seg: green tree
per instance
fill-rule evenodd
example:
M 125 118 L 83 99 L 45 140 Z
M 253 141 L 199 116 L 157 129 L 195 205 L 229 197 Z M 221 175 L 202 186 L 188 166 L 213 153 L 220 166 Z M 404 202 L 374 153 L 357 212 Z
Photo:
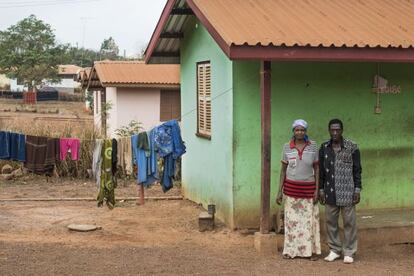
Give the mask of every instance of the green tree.
M 6 74 L 10 78 L 14 78 L 23 82 L 30 90 L 34 87 L 42 83 L 43 80 L 55 82 L 59 81 L 58 70 L 58 65 L 65 61 L 65 54 L 66 46 L 57 44 L 53 31 L 50 25 L 45 23 L 41 20 L 37 19 L 34 15 L 28 17 L 11 26 L 5 31 L 0 32 L 0 73 Z
M 66 54 L 67 56 L 67 63 L 70 64 L 74 64 L 78 66 L 85 67 L 92 67 L 94 63 L 94 61 L 96 61 L 100 59 L 100 52 L 89 49 L 73 47 L 68 47 Z
M 118 57 L 119 52 L 119 48 L 112 37 L 107 38 L 109 39 L 104 39 L 104 41 L 102 42 L 100 50 L 101 54 L 101 58 L 104 59 L 116 60 L 119 59 L 119 55 Z

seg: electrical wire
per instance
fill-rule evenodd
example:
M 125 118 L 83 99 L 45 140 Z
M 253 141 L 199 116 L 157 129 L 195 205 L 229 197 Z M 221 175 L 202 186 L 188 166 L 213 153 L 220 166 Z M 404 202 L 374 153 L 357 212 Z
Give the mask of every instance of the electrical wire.
M 33 7 L 50 6 L 66 5 L 71 4 L 79 4 L 104 1 L 102 0 L 69 0 L 53 1 L 48 0 L 44 1 L 35 1 L 15 2 L 1 2 L 0 0 L 0 9 L 17 8 Z

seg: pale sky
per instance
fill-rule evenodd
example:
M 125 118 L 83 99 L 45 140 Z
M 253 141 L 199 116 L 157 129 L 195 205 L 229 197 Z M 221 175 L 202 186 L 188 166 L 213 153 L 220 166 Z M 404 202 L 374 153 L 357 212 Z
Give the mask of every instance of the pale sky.
M 78 46 L 98 50 L 103 40 L 112 36 L 119 47 L 121 56 L 126 49 L 126 56 L 136 56 L 140 49 L 145 48 L 151 37 L 160 16 L 163 8 L 167 0 L 0 0 L 0 30 L 4 30 L 33 13 L 36 17 L 51 25 L 59 43 L 69 43 L 75 47 L 78 42 Z

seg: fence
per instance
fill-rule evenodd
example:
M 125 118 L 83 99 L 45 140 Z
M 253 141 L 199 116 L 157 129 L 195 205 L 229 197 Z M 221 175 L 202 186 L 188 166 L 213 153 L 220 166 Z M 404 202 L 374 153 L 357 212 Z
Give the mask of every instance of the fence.
M 24 104 L 33 104 L 37 102 L 38 101 L 57 101 L 61 99 L 60 98 L 58 91 L 53 91 L 31 92 L 18 92 L 6 90 L 0 90 L 0 97 L 2 98 L 13 99 L 23 99 Z M 64 98 L 60 100 L 63 100 L 68 100 L 64 97 L 61 98 Z M 75 98 L 75 95 L 71 97 Z M 75 100 L 79 101 L 78 99 Z
M 23 103 L 26 104 L 36 104 L 37 100 L 37 93 L 35 92 L 24 92 L 23 95 Z

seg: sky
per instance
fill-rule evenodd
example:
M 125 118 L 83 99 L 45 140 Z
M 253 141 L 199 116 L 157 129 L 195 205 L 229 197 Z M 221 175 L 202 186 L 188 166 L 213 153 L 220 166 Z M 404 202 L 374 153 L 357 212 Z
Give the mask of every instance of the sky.
M 126 50 L 126 56 L 136 56 L 146 46 L 149 41 L 157 23 L 167 0 L 0 0 L 0 30 L 5 30 L 19 21 L 32 14 L 46 23 L 50 24 L 54 32 L 59 43 L 68 43 L 75 46 L 98 50 L 103 40 L 112 36 L 119 47 L 121 56 Z

